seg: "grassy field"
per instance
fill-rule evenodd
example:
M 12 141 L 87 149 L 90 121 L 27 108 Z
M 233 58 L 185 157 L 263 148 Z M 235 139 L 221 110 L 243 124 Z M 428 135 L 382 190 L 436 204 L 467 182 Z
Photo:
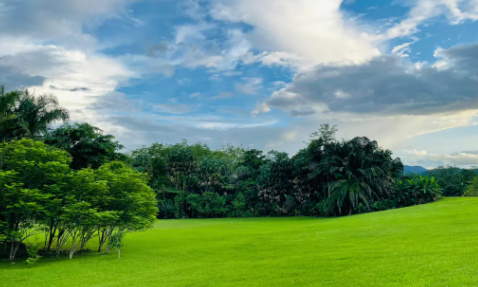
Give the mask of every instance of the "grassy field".
M 21 263 L 11 266 L 5 261 L 0 262 L 0 286 L 164 286 L 478 286 L 478 198 L 443 199 L 437 203 L 402 209 L 341 218 L 261 218 L 239 219 L 175 220 L 158 221 L 153 230 L 127 235 L 121 261 L 117 260 L 115 253 L 105 256 L 95 254 L 77 256 L 72 260 L 62 259 L 42 259 L 37 265 L 29 266 Z

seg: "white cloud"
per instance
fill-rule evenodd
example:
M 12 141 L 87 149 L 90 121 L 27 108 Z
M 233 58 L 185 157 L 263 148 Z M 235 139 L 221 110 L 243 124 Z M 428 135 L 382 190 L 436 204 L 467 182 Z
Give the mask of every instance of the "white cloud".
M 313 0 L 299 0 L 295 1 L 283 0 L 275 0 L 272 6 L 270 0 L 241 0 L 221 1 L 217 0 L 213 8 L 211 14 L 215 19 L 232 22 L 242 22 L 252 25 L 254 28 L 247 38 L 254 48 L 268 52 L 262 59 L 265 64 L 293 64 L 304 68 L 319 64 L 342 63 L 361 63 L 380 53 L 369 34 L 341 12 L 340 7 L 342 0 L 319 1 Z
M 261 113 L 266 113 L 271 111 L 270 107 L 265 103 L 256 103 L 256 108 L 253 110 L 251 114 L 255 117 Z
M 122 100 L 122 95 L 113 93 L 117 86 L 128 79 L 137 75 L 115 59 L 96 53 L 97 41 L 91 36 L 83 33 L 83 28 L 94 26 L 111 17 L 120 18 L 130 21 L 135 20 L 127 14 L 126 4 L 134 1 L 124 0 L 73 0 L 69 1 L 55 0 L 30 0 L 24 1 L 2 0 L 0 23 L 0 78 L 9 89 L 17 88 L 20 84 L 24 87 L 33 89 L 38 94 L 51 93 L 58 97 L 61 104 L 71 111 L 73 120 L 78 121 L 89 121 L 96 125 L 97 110 L 87 108 L 93 104 L 102 96 L 111 97 L 118 96 Z M 21 83 L 15 79 L 27 77 L 33 79 L 42 78 L 43 81 L 28 81 Z
M 245 95 L 257 95 L 260 93 L 260 89 L 262 88 L 263 79 L 261 78 L 243 78 L 244 82 L 245 83 L 239 83 L 235 85 L 235 88 L 236 92 L 241 93 Z
M 450 165 L 453 166 L 465 167 L 478 166 L 478 154 L 475 152 L 460 152 L 449 154 L 439 154 L 429 153 L 424 150 L 404 150 L 402 157 L 412 163 L 418 165 L 422 165 L 428 167 L 433 167 Z
M 411 2 L 414 3 L 406 18 L 388 30 L 385 34 L 381 36 L 383 40 L 409 36 L 419 31 L 419 26 L 428 20 L 437 17 L 441 15 L 445 15 L 451 24 L 459 24 L 467 20 L 475 21 L 478 20 L 478 0 L 418 0 L 418 1 Z

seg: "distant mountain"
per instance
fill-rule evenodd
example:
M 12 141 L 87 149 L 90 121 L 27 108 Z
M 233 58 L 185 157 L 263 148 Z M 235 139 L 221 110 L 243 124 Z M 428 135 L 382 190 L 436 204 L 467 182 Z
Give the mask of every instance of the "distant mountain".
M 428 170 L 421 166 L 409 166 L 405 165 L 404 168 L 404 174 L 410 174 L 412 173 L 423 174 L 427 172 L 427 171 Z

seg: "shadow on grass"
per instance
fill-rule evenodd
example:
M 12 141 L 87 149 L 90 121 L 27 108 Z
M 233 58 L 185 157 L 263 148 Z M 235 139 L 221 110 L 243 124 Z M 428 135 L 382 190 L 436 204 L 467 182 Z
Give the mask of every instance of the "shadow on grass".
M 86 250 L 80 251 L 75 253 L 74 257 L 70 260 L 68 256 L 69 251 L 64 249 L 58 257 L 53 253 L 43 254 L 40 251 L 39 254 L 41 257 L 35 264 L 29 264 L 25 261 L 29 258 L 21 256 L 16 258 L 13 264 L 6 258 L 0 258 L 0 269 L 9 269 L 13 270 L 18 269 L 26 269 L 42 267 L 46 265 L 53 264 L 70 262 L 74 262 L 79 259 L 96 257 L 97 258 L 104 258 L 108 260 L 117 258 L 115 254 L 109 253 L 110 254 L 96 252 L 91 250 Z

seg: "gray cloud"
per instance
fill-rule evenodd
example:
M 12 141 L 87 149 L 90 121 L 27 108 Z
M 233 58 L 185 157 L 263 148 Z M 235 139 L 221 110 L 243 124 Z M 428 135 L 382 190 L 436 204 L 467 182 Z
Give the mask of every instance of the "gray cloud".
M 437 50 L 437 56 L 441 58 L 434 66 L 427 66 L 418 67 L 410 63 L 405 63 L 396 56 L 384 56 L 376 57 L 365 64 L 341 66 L 318 66 L 312 71 L 299 73 L 294 78 L 293 82 L 286 87 L 272 94 L 267 102 L 269 106 L 281 109 L 288 112 L 292 115 L 299 115 L 310 113 L 314 110 L 320 112 L 337 112 L 383 114 L 405 114 L 412 115 L 429 114 L 478 108 L 478 45 L 459 46 L 446 50 Z
M 53 90 L 60 90 L 74 92 L 87 92 L 91 90 L 90 88 L 86 87 L 79 87 L 67 88 L 63 88 L 52 85 L 48 86 Z
M 172 104 L 162 104 L 154 105 L 153 108 L 163 113 L 172 114 L 185 114 L 198 110 L 197 106 L 182 104 L 178 104 L 174 103 Z
M 8 89 L 13 89 L 32 86 L 41 85 L 45 82 L 45 77 L 39 76 L 30 76 L 22 73 L 16 69 L 10 67 L 2 66 L 1 63 L 1 57 L 0 60 L 0 85 L 4 85 Z
M 27 35 L 34 38 L 39 38 L 48 39 L 60 37 L 68 37 L 74 33 L 82 34 L 83 21 L 89 19 L 89 25 L 100 22 L 107 17 L 120 17 L 127 14 L 127 10 L 123 8 L 125 4 L 135 0 L 70 0 L 66 1 L 62 0 L 2 0 L 0 8 L 0 31 L 4 34 L 23 37 Z
M 114 91 L 101 96 L 93 97 L 95 100 L 92 104 L 87 107 L 87 109 L 94 110 L 97 112 L 103 111 L 102 112 L 108 111 L 111 112 L 140 112 L 141 108 L 138 106 L 138 102 L 136 102 L 128 98 L 122 93 Z
M 222 130 L 197 128 L 179 124 L 164 123 L 156 122 L 146 119 L 127 116 L 116 116 L 103 119 L 109 123 L 122 128 L 119 130 L 109 129 L 104 131 L 114 134 L 128 149 L 133 149 L 138 147 L 156 142 L 171 144 L 179 142 L 185 138 L 191 143 L 201 142 L 209 144 L 214 149 L 219 148 L 225 144 L 241 145 L 245 147 L 267 150 L 271 149 L 270 142 L 276 142 L 280 141 L 285 128 L 273 127 L 257 127 L 233 128 Z

